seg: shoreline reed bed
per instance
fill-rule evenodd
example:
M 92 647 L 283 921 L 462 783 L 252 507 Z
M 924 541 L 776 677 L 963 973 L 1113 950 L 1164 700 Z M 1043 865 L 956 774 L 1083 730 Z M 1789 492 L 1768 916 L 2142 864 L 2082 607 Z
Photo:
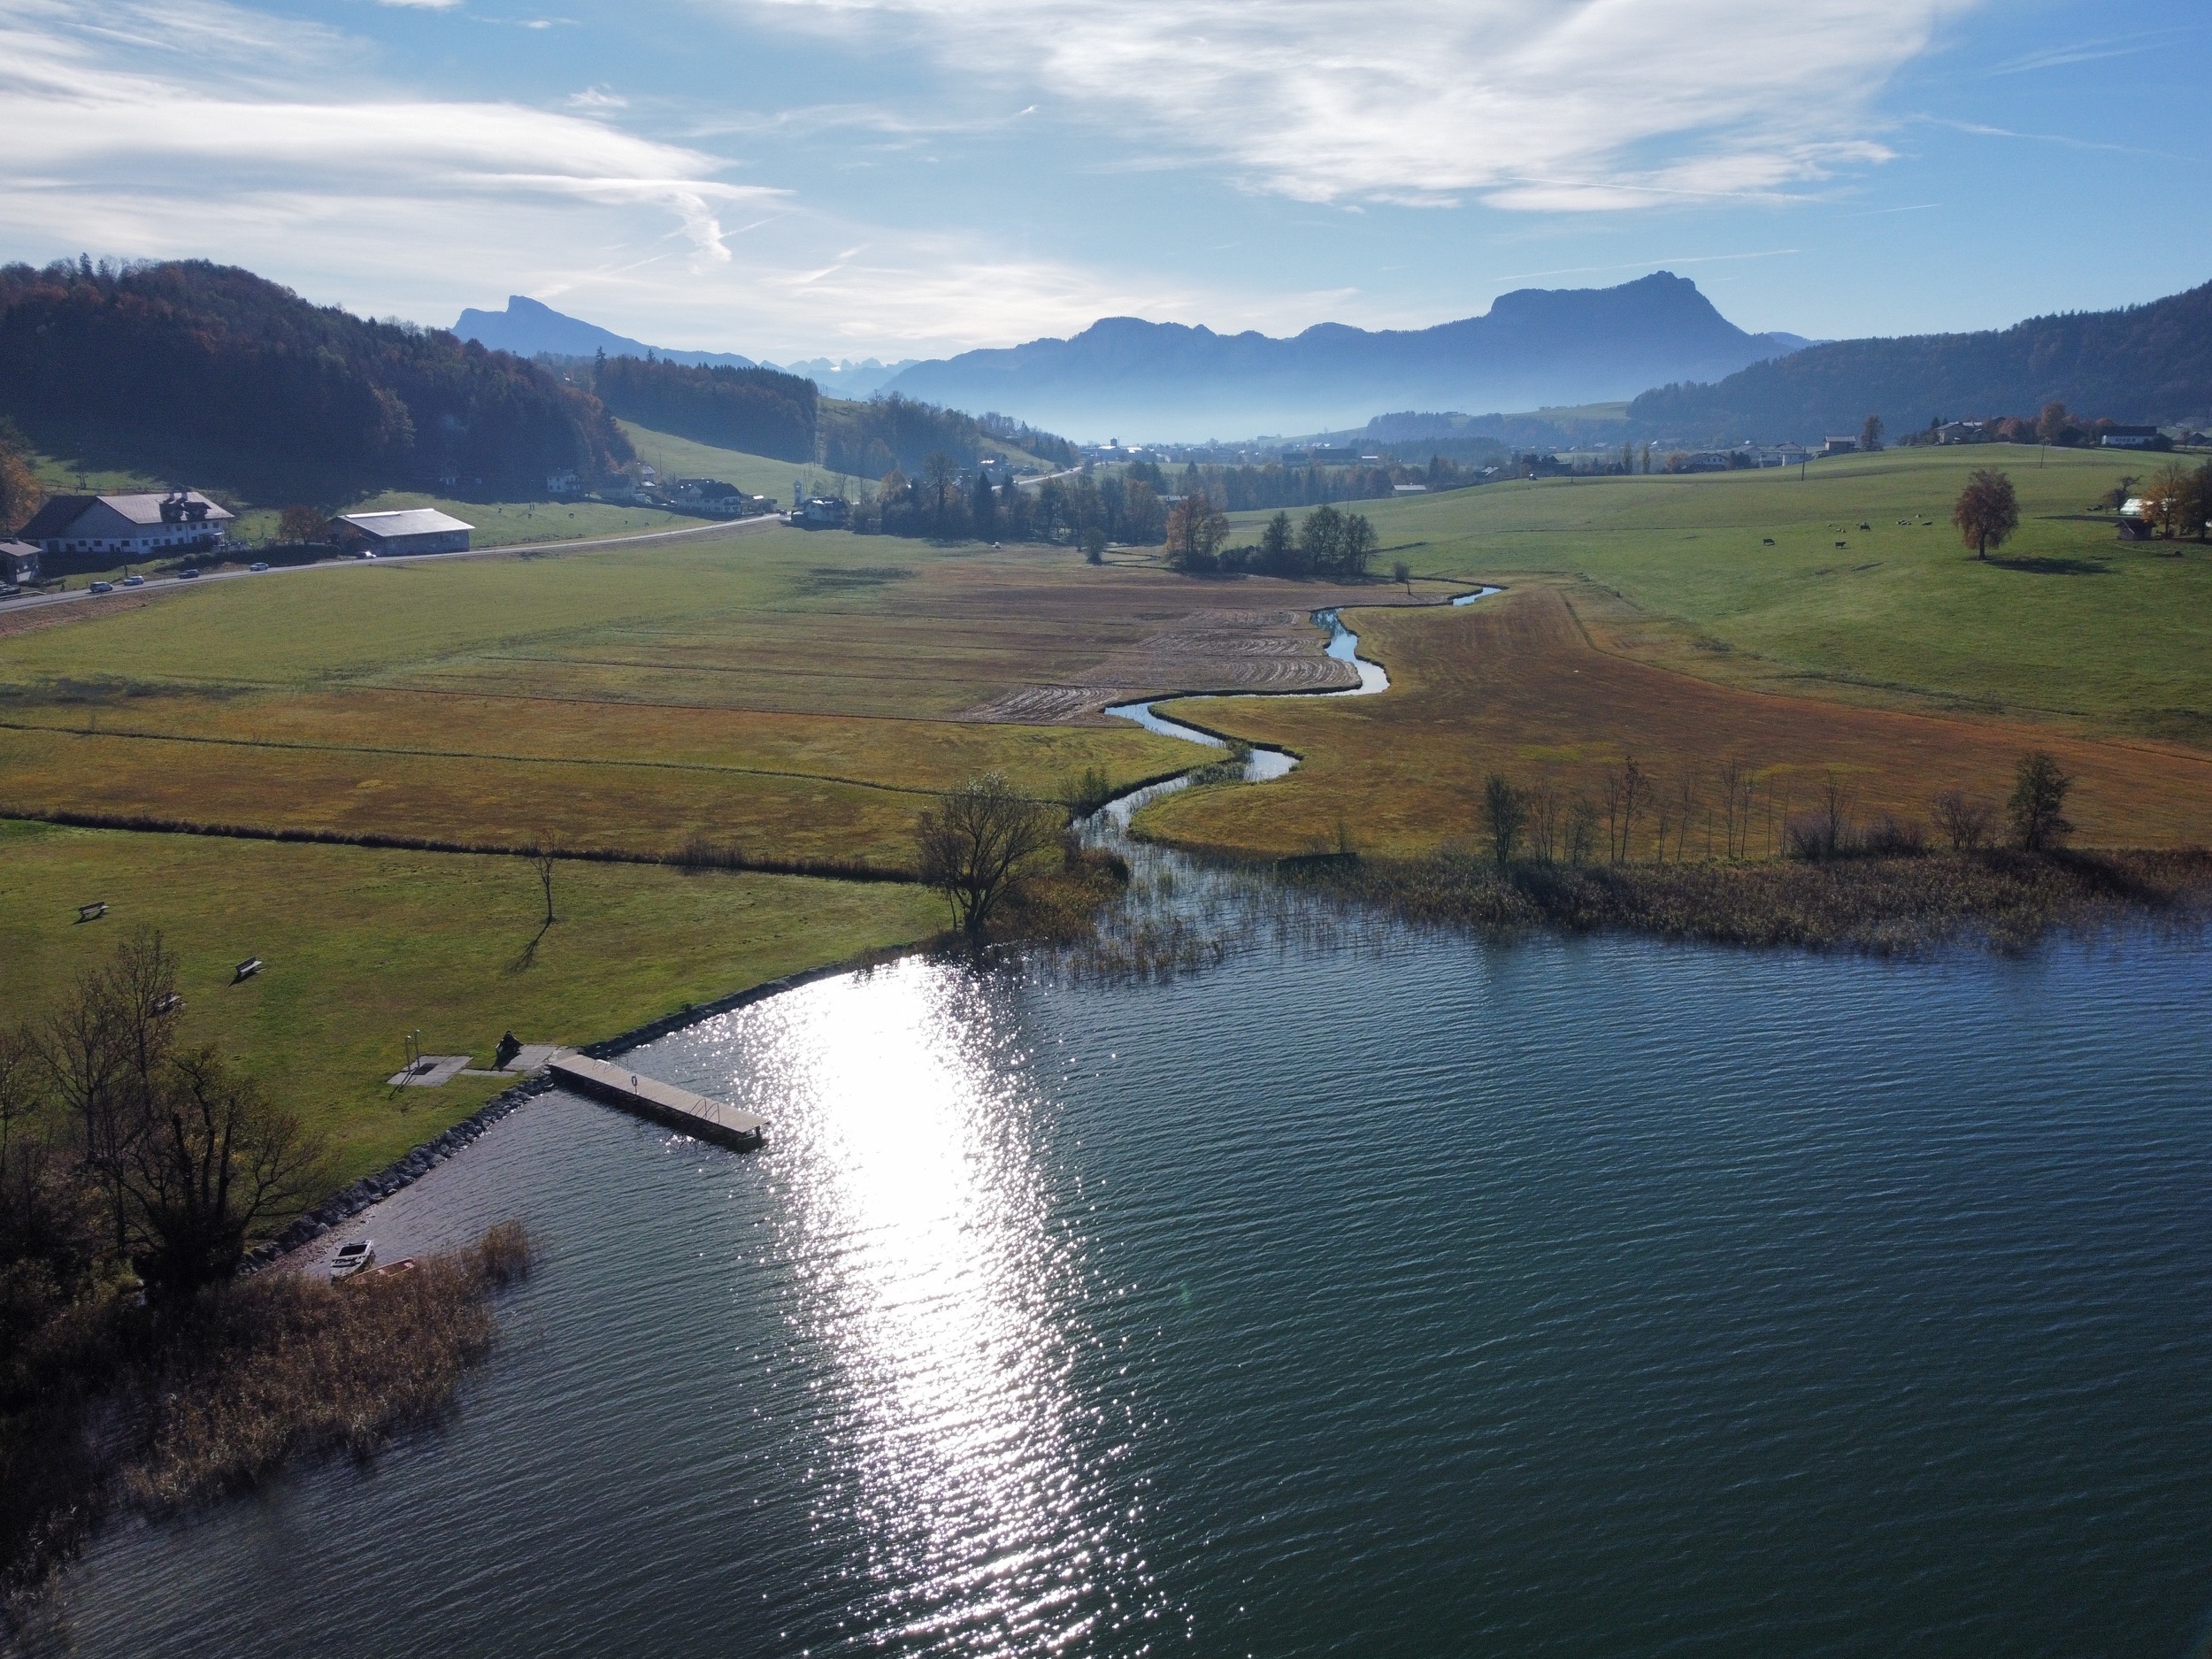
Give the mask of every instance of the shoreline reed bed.
M 253 1485 L 296 1461 L 342 1453 L 367 1459 L 401 1432 L 445 1420 L 465 1374 L 490 1353 L 497 1337 L 495 1294 L 530 1275 L 536 1247 L 518 1221 L 498 1223 L 471 1246 L 334 1283 L 307 1271 L 260 1273 L 212 1287 L 185 1306 L 136 1307 L 120 1285 L 44 1324 L 13 1359 L 0 1422 L 0 1633 L 36 1617 L 41 1591 L 111 1517 L 172 1516 Z
M 1276 865 L 1277 878 L 1297 889 L 1371 903 L 1409 921 L 1509 934 L 1544 928 L 1573 934 L 1611 931 L 1731 945 L 1846 950 L 1878 956 L 1919 955 L 1965 942 L 2002 954 L 2025 952 L 2055 933 L 2082 933 L 2138 919 L 2200 926 L 2212 906 L 2212 854 L 2201 849 L 2030 852 L 1992 850 L 1801 862 L 1572 864 L 1495 861 L 1459 852 L 1389 861 L 1355 857 L 1287 859 Z

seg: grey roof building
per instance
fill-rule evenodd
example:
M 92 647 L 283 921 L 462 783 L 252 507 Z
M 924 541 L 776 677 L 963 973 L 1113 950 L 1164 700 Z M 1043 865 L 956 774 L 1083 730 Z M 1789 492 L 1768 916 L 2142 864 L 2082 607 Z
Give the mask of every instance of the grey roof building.
M 468 550 L 472 526 L 441 511 L 426 508 L 344 514 L 333 520 L 340 541 L 360 550 L 388 555 L 437 553 Z
M 71 495 L 50 497 L 19 533 L 20 539 L 38 545 L 50 555 L 102 551 L 144 557 L 169 550 L 196 550 L 220 546 L 234 515 L 197 491 L 180 489 L 160 494 Z

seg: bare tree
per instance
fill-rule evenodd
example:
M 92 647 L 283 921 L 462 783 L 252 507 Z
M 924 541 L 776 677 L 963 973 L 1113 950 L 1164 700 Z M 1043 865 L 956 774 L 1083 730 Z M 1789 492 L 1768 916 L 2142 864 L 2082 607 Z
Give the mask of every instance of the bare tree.
M 2015 789 L 2007 805 L 2018 846 L 2030 852 L 2046 851 L 2060 844 L 2075 826 L 2062 815 L 2064 803 L 2075 780 L 2062 772 L 2054 756 L 2039 749 L 2023 757 L 2016 768 Z
M 973 938 L 981 938 L 992 915 L 1029 859 L 1058 842 L 1059 815 L 1016 793 L 1002 775 L 992 772 L 954 788 L 917 817 L 916 835 L 921 879 L 947 896 L 955 923 Z
M 1605 784 L 1610 857 L 1613 863 L 1625 863 L 1631 856 L 1636 825 L 1651 803 L 1653 788 L 1651 780 L 1631 753 L 1617 770 L 1608 770 Z
M 1484 812 L 1496 864 L 1502 871 L 1511 863 L 1528 820 L 1527 798 L 1502 774 L 1493 772 L 1486 779 Z
M 1594 852 L 1597 826 L 1600 814 L 1597 805 L 1586 796 L 1578 796 L 1568 810 L 1564 834 L 1564 850 L 1569 863 L 1577 868 L 1589 862 Z
M 1740 757 L 1732 755 L 1724 758 L 1717 771 L 1721 795 L 1725 857 L 1733 859 L 1739 856 L 1740 815 L 1746 768 Z
M 551 836 L 541 834 L 528 848 L 526 854 L 541 886 L 544 907 L 541 926 L 548 927 L 555 924 L 554 880 L 559 854 Z
M 39 1039 L 41 1055 L 63 1105 L 75 1126 L 78 1156 L 83 1166 L 105 1187 L 119 1249 L 125 1242 L 123 1172 L 173 1042 L 174 1021 L 181 1002 L 175 990 L 177 964 L 158 932 L 142 929 L 127 937 L 108 965 L 81 973 L 72 994 L 49 1018 Z
M 1548 782 L 1531 787 L 1525 794 L 1528 807 L 1528 833 L 1532 854 L 1541 863 L 1551 864 L 1558 854 L 1562 827 L 1563 803 L 1556 786 Z
M 1679 782 L 1677 799 L 1677 835 L 1676 857 L 1678 864 L 1683 861 L 1686 852 L 1686 841 L 1697 809 L 1694 773 L 1686 769 Z
M 180 1298 L 233 1274 L 256 1227 L 296 1210 L 320 1174 L 323 1153 L 292 1114 L 273 1106 L 254 1079 L 235 1073 L 211 1047 L 169 1057 L 120 1166 L 127 1241 L 152 1296 Z
M 1962 790 L 1951 789 L 1939 793 L 1931 803 L 1932 815 L 1955 852 L 1967 853 L 1976 851 L 1988 841 L 1994 822 L 1994 807 L 1990 802 L 1968 796 Z

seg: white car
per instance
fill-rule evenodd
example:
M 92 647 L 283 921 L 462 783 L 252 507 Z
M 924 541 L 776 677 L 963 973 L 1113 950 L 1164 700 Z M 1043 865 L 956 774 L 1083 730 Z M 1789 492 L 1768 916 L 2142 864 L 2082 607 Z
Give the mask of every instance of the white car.
M 145 586 L 145 579 L 142 576 L 132 574 L 122 579 L 122 586 L 126 588 L 134 588 Z
M 373 1240 L 365 1239 L 342 1245 L 333 1257 L 330 1267 L 331 1282 L 337 1283 L 350 1278 L 373 1264 L 375 1259 Z

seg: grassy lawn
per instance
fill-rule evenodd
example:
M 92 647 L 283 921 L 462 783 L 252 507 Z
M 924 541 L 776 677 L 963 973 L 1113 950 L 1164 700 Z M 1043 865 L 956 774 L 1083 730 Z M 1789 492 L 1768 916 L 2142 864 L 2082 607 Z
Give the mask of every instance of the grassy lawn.
M 507 1028 L 525 1040 L 584 1043 L 770 979 L 925 936 L 944 925 L 940 902 L 913 887 L 565 863 L 556 877 L 557 922 L 522 965 L 543 912 L 534 874 L 520 859 L 391 852 L 61 828 L 0 822 L 0 1003 L 12 1018 L 41 1013 L 81 970 L 102 963 L 130 928 L 157 927 L 182 958 L 188 1035 L 222 1043 L 334 1139 L 345 1181 L 381 1164 L 473 1110 L 502 1085 L 491 1079 L 458 1079 L 441 1089 L 388 1089 L 383 1080 L 400 1068 L 405 1033 L 419 1028 L 426 1052 L 472 1054 L 482 1066 Z M 96 897 L 111 904 L 106 919 L 78 926 L 74 905 Z M 259 977 L 232 986 L 233 965 L 257 954 L 269 964 Z
M 1384 562 L 1403 556 L 1421 572 L 1471 578 L 1519 571 L 1578 574 L 1613 589 L 1642 617 L 1609 618 L 1609 636 L 1626 649 L 1732 683 L 1904 706 L 1966 709 L 2065 722 L 2090 730 L 2212 741 L 2212 552 L 2191 543 L 2118 543 L 2109 518 L 2092 519 L 2086 509 L 2124 475 L 2147 476 L 2176 457 L 2063 450 L 1997 446 L 1901 450 L 1815 463 L 1801 483 L 1797 470 L 1693 476 L 1521 481 L 1363 507 L 1380 532 Z M 1988 564 L 1971 559 L 1947 518 L 1966 473 L 1979 465 L 2008 472 L 2022 498 L 2022 531 Z
M 657 469 L 664 480 L 681 477 L 710 477 L 735 485 L 750 494 L 768 495 L 787 508 L 794 477 L 801 478 L 811 492 L 831 483 L 831 475 L 808 463 L 795 463 L 713 446 L 624 421 L 618 421 L 641 458 Z
M 1938 715 L 1764 692 L 1705 679 L 1606 649 L 1587 619 L 1621 608 L 1612 593 L 1590 583 L 1519 577 L 1505 593 L 1463 609 L 1359 609 L 1348 618 L 1394 680 L 1386 694 L 1356 699 L 1193 699 L 1174 705 L 1212 728 L 1294 750 L 1305 763 L 1286 779 L 1262 786 L 1199 789 L 1164 799 L 1139 819 L 1145 833 L 1272 856 L 1334 848 L 1340 823 L 1360 851 L 1406 856 L 1479 838 L 1486 774 L 1601 801 L 1606 772 L 1633 754 L 1678 826 L 1688 788 L 1689 856 L 1724 844 L 1718 769 L 1732 757 L 1759 774 L 1757 856 L 1776 851 L 1781 823 L 1809 810 L 1832 777 L 1847 789 L 1860 820 L 1883 811 L 1924 820 L 1937 791 L 1955 787 L 1999 802 L 2010 791 L 2013 764 L 2028 748 L 2048 748 L 2078 781 L 2069 810 L 2085 845 L 2187 846 L 2212 840 L 2212 755 L 2151 741 L 2096 741 L 2065 730 L 1975 716 Z M 1636 852 L 1649 858 L 1654 812 Z

